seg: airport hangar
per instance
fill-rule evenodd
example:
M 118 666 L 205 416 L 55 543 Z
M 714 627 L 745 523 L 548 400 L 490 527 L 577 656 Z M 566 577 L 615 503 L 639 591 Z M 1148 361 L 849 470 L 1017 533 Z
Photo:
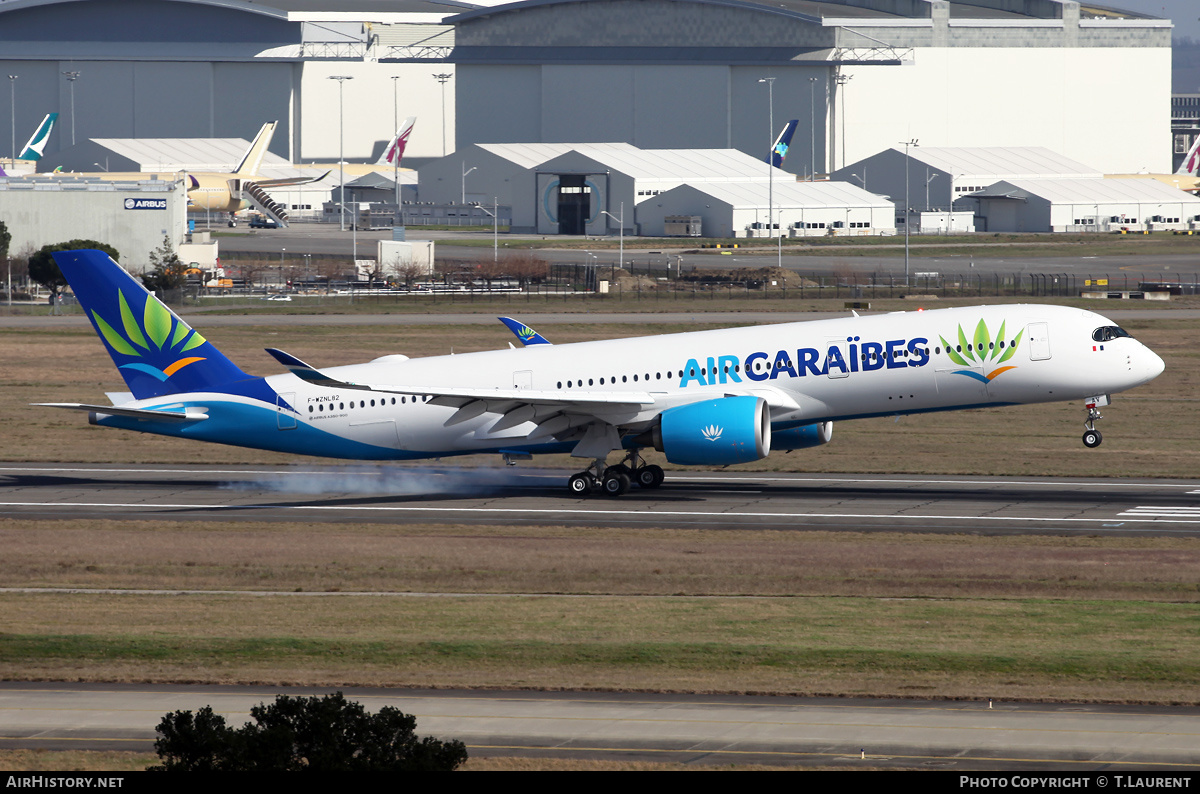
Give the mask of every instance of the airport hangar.
M 0 6 L 0 66 L 10 79 L 10 103 L 3 103 L 0 125 L 21 143 L 47 112 L 60 112 L 59 125 L 49 143 L 47 157 L 90 138 L 250 138 L 267 120 L 280 122 L 270 150 L 291 163 L 338 160 L 341 152 L 351 161 L 376 160 L 405 116 L 419 116 L 405 157 L 444 156 L 442 118 L 451 142 L 454 119 L 453 85 L 443 86 L 432 74 L 455 72 L 447 61 L 453 30 L 440 22 L 447 15 L 493 3 L 497 0 L 162 0 L 5 0 Z M 344 148 L 341 141 L 339 103 L 344 110 Z M 15 121 L 7 108 L 16 106 Z
M 736 237 L 768 236 L 768 213 L 774 208 L 777 227 L 794 236 L 803 236 L 805 230 L 854 229 L 861 234 L 887 234 L 894 230 L 892 203 L 846 183 L 796 181 L 795 176 L 735 149 L 640 149 L 627 143 L 561 144 L 473 144 L 419 169 L 421 204 L 458 205 L 476 202 L 486 207 L 495 201 L 512 207 L 512 230 L 521 233 L 556 234 L 618 234 L 623 225 L 625 234 L 664 235 L 665 216 L 701 216 L 704 236 Z
M 785 119 L 800 120 L 785 169 L 797 174 L 828 173 L 908 139 L 938 147 L 1045 147 L 1110 173 L 1165 172 L 1170 165 L 1170 21 L 1073 0 L 776 0 L 769 5 L 734 0 L 531 0 L 461 13 L 445 20 L 455 28 L 456 149 L 475 143 L 590 142 L 626 141 L 643 148 L 733 148 L 762 157 Z
M 504 5 L 487 0 L 6 0 L 0 7 L 0 57 L 17 111 L 14 128 L 24 135 L 47 111 L 62 113 L 49 153 L 87 138 L 170 137 L 249 137 L 265 120 L 281 120 L 272 150 L 292 163 L 338 160 L 344 108 L 344 155 L 349 160 L 374 159 L 394 130 L 396 117 L 419 116 L 407 156 L 433 158 L 474 143 L 627 142 L 643 148 L 737 149 L 760 157 L 769 146 L 772 96 L 776 129 L 790 117 L 801 120 L 786 170 L 825 173 L 914 137 L 929 146 L 1043 146 L 1111 173 L 1164 172 L 1169 167 L 1170 21 L 1069 0 L 774 0 L 770 5 L 738 0 L 532 0 Z

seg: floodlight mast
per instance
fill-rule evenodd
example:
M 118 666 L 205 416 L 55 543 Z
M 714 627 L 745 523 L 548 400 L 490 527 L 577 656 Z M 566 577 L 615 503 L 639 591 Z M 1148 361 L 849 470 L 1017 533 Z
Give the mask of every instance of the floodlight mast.
M 601 210 L 602 214 L 607 215 L 609 218 L 617 221 L 619 226 L 619 236 L 620 244 L 619 265 L 622 270 L 623 268 L 623 234 L 624 230 L 623 215 L 623 201 L 620 204 L 620 217 L 615 216 L 608 212 L 609 211 Z
M 904 213 L 905 235 L 905 273 L 904 286 L 909 287 L 910 258 L 909 254 L 910 218 L 911 220 L 909 201 L 909 147 L 914 147 L 918 146 L 918 140 L 914 138 L 913 139 L 902 142 L 905 147 L 905 164 L 904 162 L 906 180 L 905 189 L 905 204 Z
M 771 226 L 774 214 L 773 207 L 773 201 L 774 143 L 773 98 L 773 84 L 776 77 L 767 77 L 758 79 L 758 83 L 764 83 L 768 84 L 769 98 L 768 153 L 767 163 L 768 165 L 769 185 L 768 227 Z
M 344 137 L 344 112 L 343 93 L 344 81 L 353 79 L 353 76 L 336 75 L 327 77 L 338 82 L 339 98 L 339 147 L 340 215 L 340 231 L 345 231 L 345 202 Z

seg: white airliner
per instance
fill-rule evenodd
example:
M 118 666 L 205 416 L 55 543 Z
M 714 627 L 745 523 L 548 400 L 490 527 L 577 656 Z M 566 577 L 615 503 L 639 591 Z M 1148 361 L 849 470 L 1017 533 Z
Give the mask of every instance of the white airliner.
M 87 411 L 92 424 L 298 454 L 367 460 L 414 459 L 489 452 L 524 458 L 533 453 L 569 453 L 592 464 L 568 479 L 571 493 L 621 495 L 634 483 L 652 489 L 663 481 L 662 467 L 646 464 L 640 450 L 654 448 L 678 465 L 726 465 L 758 460 L 774 450 L 804 449 L 829 442 L 835 420 L 1082 399 L 1086 409 L 1084 443 L 1093 448 L 1102 441 L 1094 422 L 1111 394 L 1149 382 L 1165 369 L 1162 359 L 1108 319 L 1083 309 L 1041 305 L 983 306 L 860 316 L 629 339 L 527 347 L 414 359 L 391 354 L 363 363 L 318 370 L 279 350 L 267 350 L 291 371 L 263 378 L 247 375 L 99 250 L 57 252 L 54 256 L 131 391 L 109 396 L 114 405 L 58 403 L 44 405 Z M 606 463 L 613 452 L 625 453 L 621 464 Z

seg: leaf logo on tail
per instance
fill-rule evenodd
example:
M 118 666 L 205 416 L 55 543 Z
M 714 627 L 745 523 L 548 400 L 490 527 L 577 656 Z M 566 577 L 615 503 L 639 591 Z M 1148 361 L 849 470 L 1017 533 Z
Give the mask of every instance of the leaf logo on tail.
M 92 318 L 107 344 L 117 353 L 144 360 L 119 365 L 119 369 L 131 369 L 151 375 L 160 381 L 165 381 L 185 367 L 206 359 L 192 355 L 184 358 L 181 354 L 205 344 L 205 338 L 176 317 L 158 300 L 147 295 L 140 322 L 122 291 L 118 291 L 121 332 L 96 312 L 91 312 Z
M 985 322 L 981 319 L 976 327 L 973 338 L 969 340 L 961 324 L 958 328 L 958 348 L 943 337 L 940 338 L 951 360 L 958 365 L 966 367 L 980 367 L 984 370 L 982 374 L 974 369 L 954 371 L 959 374 L 981 381 L 986 384 L 1005 372 L 1016 368 L 1015 365 L 999 366 L 1014 356 L 1024 332 L 1024 328 L 1011 340 L 1006 339 L 1006 322 L 1002 323 L 995 337 L 991 336 Z

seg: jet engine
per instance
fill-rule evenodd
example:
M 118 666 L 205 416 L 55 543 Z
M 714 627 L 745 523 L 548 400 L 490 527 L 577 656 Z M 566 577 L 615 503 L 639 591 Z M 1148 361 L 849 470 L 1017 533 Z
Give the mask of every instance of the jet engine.
M 764 399 L 752 396 L 731 396 L 671 408 L 663 411 L 654 427 L 639 436 L 637 443 L 663 451 L 669 462 L 684 465 L 724 465 L 750 462 L 767 456 L 771 448 L 770 412 Z
M 780 430 L 774 430 L 771 440 L 772 447 L 776 450 L 790 450 L 805 449 L 820 446 L 829 442 L 832 436 L 833 422 L 821 422 Z

